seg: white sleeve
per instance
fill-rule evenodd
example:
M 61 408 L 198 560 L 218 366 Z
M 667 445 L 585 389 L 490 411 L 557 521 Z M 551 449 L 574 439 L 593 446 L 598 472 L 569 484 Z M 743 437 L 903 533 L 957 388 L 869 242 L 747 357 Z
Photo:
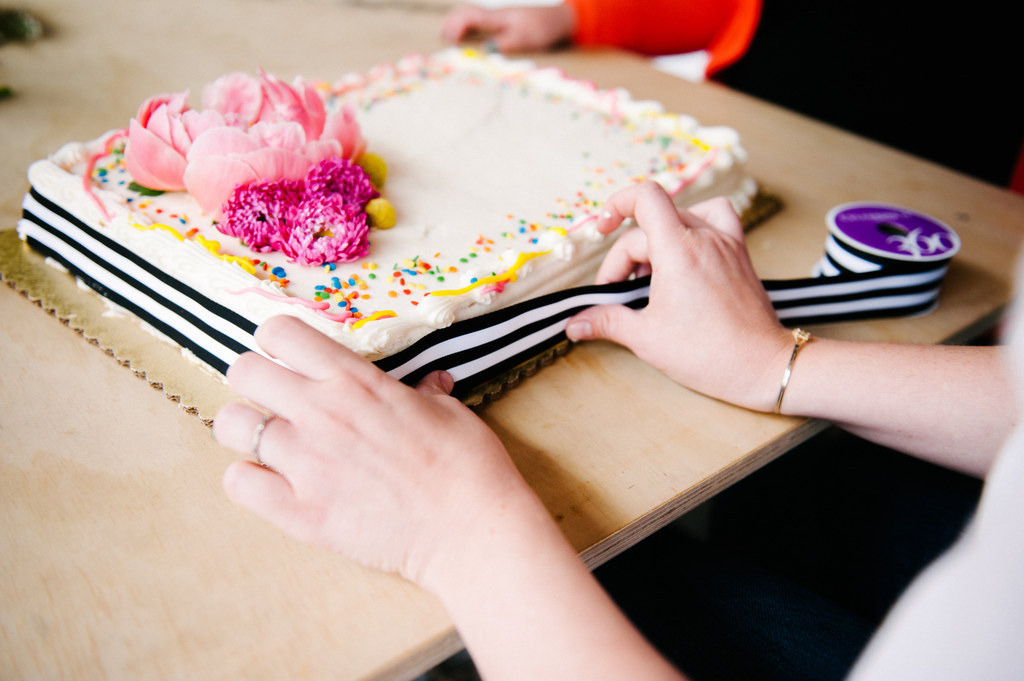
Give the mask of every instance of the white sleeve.
M 1024 678 L 1024 498 L 1024 433 L 1018 431 L 1007 443 L 988 476 L 977 513 L 964 535 L 946 554 L 922 573 L 896 604 L 850 674 L 850 681 L 867 681 L 925 679 L 932 681 L 975 679 L 994 681 Z

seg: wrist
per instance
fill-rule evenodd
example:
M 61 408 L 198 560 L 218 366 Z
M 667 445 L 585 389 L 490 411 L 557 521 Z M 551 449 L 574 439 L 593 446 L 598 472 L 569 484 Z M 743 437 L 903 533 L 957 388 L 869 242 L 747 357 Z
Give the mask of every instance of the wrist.
M 804 343 L 793 359 L 793 352 L 796 348 L 796 341 L 791 335 L 785 358 L 776 369 L 776 381 L 772 407 L 765 411 L 772 411 L 778 400 L 779 392 L 783 393 L 777 414 L 835 420 L 831 410 L 831 391 L 822 392 L 822 386 L 827 384 L 831 380 L 828 376 L 836 361 L 835 349 L 844 345 L 844 341 L 814 336 Z M 790 373 L 784 392 L 781 388 L 787 366 Z
M 784 398 L 798 358 L 804 346 L 813 339 L 810 333 L 800 328 L 795 328 L 791 331 L 793 342 L 793 346 L 786 366 L 783 372 L 773 410 L 774 414 L 781 414 Z
M 529 562 L 533 552 L 546 542 L 550 542 L 552 533 L 565 542 L 547 510 L 524 481 L 521 488 L 517 485 L 499 495 L 492 495 L 473 506 L 463 506 L 463 521 L 449 527 L 439 542 L 428 548 L 430 557 L 412 579 L 439 598 L 450 609 L 457 603 L 467 600 L 471 602 L 493 589 L 495 575 L 510 564 Z
M 760 350 L 752 348 L 744 357 L 746 369 L 745 380 L 738 380 L 734 389 L 738 391 L 738 399 L 726 399 L 732 403 L 748 409 L 763 412 L 772 413 L 778 400 L 781 383 L 791 360 L 794 347 L 794 337 L 790 329 L 779 326 L 776 332 L 756 345 Z M 793 381 L 791 369 L 789 383 Z

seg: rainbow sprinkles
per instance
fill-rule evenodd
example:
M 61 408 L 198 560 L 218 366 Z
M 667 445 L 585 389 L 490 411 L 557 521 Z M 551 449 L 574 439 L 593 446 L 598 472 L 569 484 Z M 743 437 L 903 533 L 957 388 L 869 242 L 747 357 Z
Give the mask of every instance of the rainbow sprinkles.
M 293 314 L 371 360 L 395 354 L 436 329 L 554 291 L 589 283 L 612 239 L 599 236 L 592 223 L 609 194 L 632 183 L 653 179 L 667 188 L 681 207 L 715 195 L 728 195 L 740 212 L 749 205 L 758 188 L 742 169 L 745 155 L 735 130 L 701 126 L 689 116 L 665 113 L 657 103 L 637 101 L 621 90 L 604 90 L 554 69 L 464 50 L 447 50 L 431 56 L 416 55 L 329 83 L 283 82 L 263 72 L 256 78 L 231 73 L 204 89 L 202 107 L 191 109 L 186 93 L 160 96 L 144 104 L 130 125 L 85 144 L 70 144 L 29 170 L 32 187 L 18 231 L 24 239 L 121 306 L 133 312 L 204 363 L 221 372 L 241 352 L 253 348 L 252 331 L 274 314 Z M 259 163 L 272 154 L 273 176 Z M 300 112 L 287 120 L 280 119 L 282 109 Z

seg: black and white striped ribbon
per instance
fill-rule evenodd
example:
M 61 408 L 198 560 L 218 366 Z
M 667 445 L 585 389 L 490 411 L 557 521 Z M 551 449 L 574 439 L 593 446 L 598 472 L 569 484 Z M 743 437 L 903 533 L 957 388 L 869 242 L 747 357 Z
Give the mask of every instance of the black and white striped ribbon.
M 207 298 L 88 225 L 33 189 L 25 198 L 19 231 L 33 248 L 56 261 L 97 292 L 126 309 L 222 374 L 241 353 L 256 349 L 254 322 Z M 885 237 L 912 246 L 910 254 L 887 251 L 862 236 L 838 226 L 843 214 L 830 215 L 830 237 L 815 276 L 793 280 L 769 280 L 763 282 L 781 321 L 790 325 L 921 314 L 935 307 L 949 259 L 959 247 L 959 238 L 941 222 L 921 241 L 915 213 L 901 223 L 899 208 L 886 207 L 888 218 L 878 221 Z M 455 380 L 455 395 L 462 397 L 564 342 L 567 320 L 580 311 L 595 305 L 622 304 L 638 309 L 646 305 L 651 280 L 647 277 L 601 286 L 588 286 L 552 293 L 434 331 L 409 348 L 375 363 L 394 377 L 412 385 L 432 370 L 447 370 Z M 883 215 L 876 204 L 871 220 Z
M 781 321 L 792 326 L 863 319 L 925 314 L 936 306 L 949 261 L 960 247 L 959 237 L 949 227 L 932 219 L 896 206 L 857 203 L 838 206 L 828 216 L 829 232 L 824 254 L 812 277 L 790 280 L 766 280 L 762 282 Z M 448 370 L 455 380 L 455 394 L 462 396 L 565 341 L 567 319 L 593 305 L 622 304 L 638 309 L 646 305 L 650 288 L 650 277 L 611 284 L 571 289 L 528 301 L 436 331 L 404 351 L 376 363 L 395 377 L 412 385 L 432 370 Z

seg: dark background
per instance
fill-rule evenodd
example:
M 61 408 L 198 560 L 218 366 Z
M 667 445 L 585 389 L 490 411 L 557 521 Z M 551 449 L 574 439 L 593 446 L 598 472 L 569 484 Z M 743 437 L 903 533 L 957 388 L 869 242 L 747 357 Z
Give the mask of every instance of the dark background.
M 1001 186 L 1008 186 L 1024 142 L 1024 107 L 1021 102 L 1024 85 L 1024 23 L 1010 16 L 1012 4 L 989 1 L 946 4 L 869 0 L 862 2 L 791 0 L 765 0 L 761 21 L 747 55 L 715 78 L 731 87 L 858 134 Z

